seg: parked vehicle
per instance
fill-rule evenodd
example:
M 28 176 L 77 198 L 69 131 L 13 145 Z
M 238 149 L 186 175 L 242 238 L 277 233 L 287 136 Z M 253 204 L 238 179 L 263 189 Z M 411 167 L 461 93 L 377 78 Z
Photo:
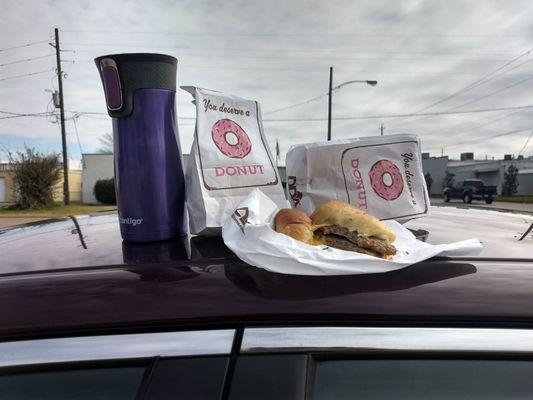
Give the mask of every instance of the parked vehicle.
M 455 187 L 451 187 L 444 189 L 443 196 L 445 202 L 448 202 L 452 199 L 462 199 L 464 203 L 470 203 L 474 200 L 484 200 L 486 204 L 490 204 L 493 202 L 493 198 L 497 195 L 497 190 L 496 186 L 485 186 L 481 180 L 475 179 L 469 179 L 458 183 Z
M 427 234 L 428 242 L 441 243 L 478 236 L 484 244 L 483 252 L 475 257 L 436 258 L 391 273 L 345 276 L 300 276 L 277 274 L 245 264 L 226 248 L 220 238 L 194 238 L 163 242 L 131 244 L 121 240 L 116 213 L 54 220 L 0 232 L 0 392 L 5 399 L 169 399 L 256 399 L 449 398 L 497 398 L 530 397 L 533 392 L 533 276 L 530 236 L 519 242 L 516 234 L 525 232 L 530 215 L 434 207 L 430 216 L 409 222 L 407 226 Z

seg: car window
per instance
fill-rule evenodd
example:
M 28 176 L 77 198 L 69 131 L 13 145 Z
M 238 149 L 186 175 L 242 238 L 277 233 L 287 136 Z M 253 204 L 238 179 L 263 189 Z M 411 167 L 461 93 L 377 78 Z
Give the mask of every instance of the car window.
M 520 399 L 531 398 L 533 391 L 533 361 L 492 360 L 442 360 L 420 359 L 403 360 L 389 359 L 359 359 L 357 360 L 333 360 L 316 362 L 314 375 L 311 379 L 314 384 L 312 390 L 314 400 L 334 399 L 338 400 L 351 399 L 391 399 L 395 398 L 408 399 Z
M 465 181 L 465 186 L 469 186 L 478 187 L 482 186 L 484 184 L 480 181 Z
M 229 400 L 247 400 L 251 399 L 258 400 L 282 399 L 301 400 L 305 399 L 305 387 L 308 355 L 300 354 L 278 354 L 276 355 L 248 355 L 239 357 L 236 364 L 231 387 Z
M 125 400 L 135 399 L 143 378 L 146 366 L 127 366 L 123 367 L 86 368 L 72 369 L 68 368 L 57 370 L 45 370 L 41 369 L 23 373 L 9 373 L 0 375 L 0 398 L 8 400 L 14 399 L 19 400 L 54 400 L 59 399 L 96 400 L 102 399 Z
M 152 372 L 152 376 L 146 393 L 144 397 L 145 400 L 182 399 L 193 399 L 197 400 L 208 399 L 216 399 L 220 398 L 223 388 L 228 361 L 229 357 L 201 357 L 199 358 L 164 359 L 157 361 Z

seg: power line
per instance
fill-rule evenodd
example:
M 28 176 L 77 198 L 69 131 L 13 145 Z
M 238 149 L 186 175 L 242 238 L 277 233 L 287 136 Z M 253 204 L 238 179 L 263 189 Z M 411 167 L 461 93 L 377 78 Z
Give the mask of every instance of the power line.
M 387 70 L 365 69 L 344 69 L 338 68 L 336 72 L 361 73 L 372 73 L 377 75 L 382 74 L 420 74 L 454 76 L 470 76 L 485 75 L 487 72 L 445 72 L 422 70 L 414 70 L 410 71 L 400 70 Z M 214 66 L 212 65 L 186 64 L 181 63 L 179 68 L 194 69 L 235 70 L 266 71 L 279 71 L 288 72 L 286 71 L 319 73 L 323 74 L 324 70 L 323 68 L 312 69 L 306 68 L 273 68 L 251 67 Z M 94 63 L 94 61 L 80 60 L 76 62 L 89 63 Z M 516 75 L 524 75 L 522 74 L 513 74 Z
M 494 139 L 501 137 L 509 136 L 514 134 L 521 133 L 527 131 L 528 131 L 532 128 L 523 128 L 525 129 L 521 129 L 513 130 L 509 131 L 486 137 L 476 139 L 457 143 L 451 145 L 447 145 L 446 148 L 451 148 L 474 143 L 479 143 L 481 140 L 486 141 Z M 443 147 L 440 145 L 437 147 L 427 147 L 427 150 L 439 150 Z
M 290 105 L 280 108 L 263 113 L 263 115 L 267 115 L 290 109 L 295 108 L 299 106 L 307 104 L 320 99 L 326 96 L 330 93 L 325 93 L 323 94 L 304 101 Z M 332 89 L 332 91 L 340 89 L 340 85 Z
M 223 54 L 205 53 L 197 54 L 193 53 L 181 54 L 188 57 L 222 58 L 259 59 L 313 59 L 368 60 L 383 60 L 383 56 L 359 56 L 353 57 L 332 55 L 328 54 L 320 55 L 294 55 L 293 51 L 273 50 L 274 53 L 284 53 L 288 52 L 290 55 L 259 55 Z M 193 48 L 174 46 L 162 46 L 150 44 L 124 44 L 102 43 L 97 44 L 89 43 L 81 43 L 65 42 L 64 45 L 79 46 L 94 46 L 110 48 L 120 47 L 121 48 L 143 48 L 166 49 L 197 50 Z M 397 57 L 388 59 L 390 61 L 434 61 L 438 60 L 442 61 L 467 62 L 497 62 L 506 61 L 506 59 L 460 58 L 452 58 L 448 57 L 444 58 L 430 57 Z M 220 51 L 240 51 L 237 49 L 216 49 Z M 309 50 L 306 52 L 315 52 L 315 50 Z M 253 52 L 258 50 L 248 49 Z M 340 53 L 351 53 L 342 51 Z
M 483 113 L 499 111 L 529 109 L 533 108 L 533 104 L 524 106 L 493 108 L 459 111 L 446 111 L 426 113 L 395 114 L 383 115 L 358 116 L 354 117 L 335 117 L 331 120 L 360 120 L 371 119 L 394 118 L 400 118 L 422 116 L 436 116 L 445 115 L 468 114 Z M 328 118 L 300 118 L 298 119 L 265 119 L 262 121 L 277 122 L 316 121 L 326 121 Z
M 325 94 L 320 95 L 304 101 L 273 110 L 266 112 L 263 113 L 263 115 L 267 115 L 290 109 L 295 108 L 299 106 L 307 104 L 320 99 L 328 95 L 328 93 L 323 93 Z
M 528 144 L 530 140 L 533 135 L 533 130 L 532 130 L 525 143 L 521 149 L 518 153 L 518 155 L 522 154 L 525 150 L 526 149 Z
M 40 59 L 47 58 L 51 56 L 49 53 L 48 55 L 44 55 L 35 57 L 28 58 L 10 62 L 6 63 L 0 64 L 0 67 L 16 64 L 26 62 L 35 60 Z
M 25 115 L 7 116 L 0 117 L 0 120 L 9 119 L 19 118 L 24 117 L 47 117 L 53 114 L 25 114 Z
M 1 116 L 0 118 L 1 120 L 6 119 L 18 118 L 23 117 L 48 117 L 51 113 L 47 112 L 33 113 L 16 113 L 5 111 L 0 111 L 1 114 L 5 114 L 8 116 Z
M 533 79 L 533 75 L 529 77 L 499 89 L 486 95 L 477 98 L 462 104 L 451 109 L 453 110 L 469 105 L 502 92 L 511 88 L 519 85 L 524 83 L 529 80 Z
M 0 114 L 15 115 L 24 115 L 33 114 L 31 115 L 40 114 L 45 114 L 43 113 L 21 113 L 6 111 L 0 110 Z
M 48 70 L 44 70 L 30 73 L 26 74 L 17 75 L 1 78 L 0 77 L 0 81 L 2 81 L 19 78 L 32 76 L 45 73 L 48 73 L 52 71 L 54 71 L 50 69 L 46 69 Z
M 202 69 L 225 70 L 259 71 L 270 71 L 275 72 L 279 71 L 284 72 L 301 72 L 318 73 L 323 74 L 323 69 L 295 68 L 274 68 L 252 67 L 246 67 L 220 66 L 192 64 L 187 64 L 179 63 L 179 69 Z M 404 71 L 400 70 L 382 70 L 368 69 L 364 70 L 344 69 L 336 69 L 337 72 L 362 73 L 373 73 L 377 75 L 384 74 L 391 74 L 395 75 L 400 74 L 414 74 L 418 75 L 422 74 L 450 76 L 470 76 L 485 75 L 487 72 L 442 72 L 423 70 Z M 94 64 L 94 60 L 76 60 L 76 63 L 83 63 Z M 513 74 L 513 76 L 520 76 L 525 74 Z M 77 52 L 84 52 L 83 50 Z
M 512 111 L 511 113 L 507 113 L 503 116 L 498 117 L 490 120 L 479 125 L 471 126 L 466 129 L 460 129 L 461 125 L 465 124 L 460 124 L 454 127 L 442 129 L 436 131 L 432 131 L 432 134 L 435 135 L 446 132 L 448 135 L 450 131 L 456 131 L 462 135 L 468 132 L 474 131 L 486 126 L 492 125 L 513 115 L 525 111 L 523 110 L 516 111 Z
M 500 111 L 521 110 L 533 108 L 533 104 L 531 105 L 519 106 L 511 107 L 493 108 L 459 111 L 446 111 L 418 114 L 410 113 L 412 114 L 398 114 L 378 115 L 347 117 L 333 117 L 332 120 L 362 120 L 367 119 L 390 118 L 397 118 L 421 116 L 430 116 L 447 115 L 464 114 L 483 113 Z M 289 122 L 312 121 L 324 121 L 328 118 L 298 118 L 292 119 L 288 118 L 272 119 L 267 118 L 262 121 L 273 122 Z M 94 112 L 68 111 L 68 112 L 77 114 L 81 116 L 86 115 L 107 115 L 106 113 Z M 185 120 L 189 119 L 192 120 L 196 117 L 181 117 L 179 119 Z
M 144 47 L 148 46 L 162 48 L 168 48 L 184 50 L 199 50 L 216 51 L 231 52 L 240 51 L 263 52 L 288 53 L 305 53 L 316 52 L 366 54 L 391 55 L 448 55 L 471 56 L 512 56 L 515 54 L 509 53 L 483 53 L 461 52 L 418 51 L 372 51 L 356 49 L 320 48 L 315 47 L 306 49 L 301 47 L 288 49 L 286 48 L 263 48 L 241 47 L 236 48 L 222 47 L 209 47 L 187 46 L 155 46 L 152 44 L 128 44 L 98 43 L 64 42 L 65 45 L 82 46 L 104 46 L 108 47 L 112 46 L 127 47 Z M 80 50 L 83 52 L 87 52 L 91 50 Z
M 81 142 L 79 136 L 78 130 L 77 128 L 77 124 L 76 120 L 77 118 L 76 116 L 72 118 L 72 120 L 74 125 L 75 131 L 76 136 L 78 145 L 79 147 L 80 155 L 83 155 L 83 152 Z
M 484 113 L 500 111 L 522 110 L 527 109 L 533 109 L 533 104 L 529 105 L 509 107 L 491 108 L 470 110 L 458 111 L 445 111 L 426 113 L 421 113 L 417 114 L 413 113 L 407 114 L 393 114 L 361 116 L 341 117 L 333 117 L 332 120 L 362 120 L 369 119 L 392 118 L 400 118 L 422 116 L 436 116 L 445 115 L 468 114 Z M 261 121 L 270 122 L 295 122 L 318 121 L 326 121 L 328 118 L 284 118 L 276 119 L 266 118 Z M 69 111 L 65 111 L 67 112 L 76 114 L 80 116 L 89 115 L 108 115 L 107 113 L 99 112 Z M 180 120 L 192 120 L 197 119 L 194 117 L 179 117 Z
M 44 43 L 48 43 L 48 40 L 41 40 L 43 41 L 38 41 L 24 44 L 16 46 L 0 49 L 0 52 L 4 52 L 10 50 L 22 48 L 32 46 L 38 44 Z
M 487 137 L 481 138 L 476 139 L 462 142 L 453 144 L 453 145 L 446 146 L 447 148 L 451 147 L 455 147 L 467 144 L 475 143 L 479 143 L 481 139 L 482 140 L 485 141 L 490 140 L 501 137 L 512 135 L 518 133 L 519 133 L 530 130 L 532 128 L 526 128 L 524 129 L 512 130 Z
M 414 112 L 417 113 L 422 112 L 442 103 L 447 101 L 459 95 L 460 94 L 475 88 L 484 84 L 522 66 L 523 65 L 532 61 L 533 60 L 526 60 L 511 68 L 507 70 L 503 71 L 502 70 L 519 59 L 529 54 L 533 49 L 533 47 L 527 51 L 523 53 L 509 61 L 507 63 L 488 73 L 479 79 L 457 91 L 435 102 Z M 404 121 L 400 121 L 400 123 L 404 123 Z
M 327 32 L 310 34 L 294 33 L 238 33 L 216 32 L 183 32 L 161 31 L 147 31 L 93 30 L 61 30 L 62 32 L 73 33 L 102 33 L 107 34 L 111 33 L 122 34 L 145 34 L 164 35 L 187 36 L 221 36 L 230 37 L 234 36 L 251 37 L 358 37 L 381 38 L 394 38 L 399 37 L 403 38 L 412 37 L 430 37 L 441 38 L 445 37 L 468 38 L 518 38 L 533 37 L 533 35 L 499 34 L 423 34 L 419 33 L 413 34 L 404 34 L 400 33 L 382 34 L 356 33 L 331 33 Z
M 494 78 L 488 79 L 492 76 L 496 74 L 503 69 L 521 58 L 527 55 L 529 55 L 533 48 L 532 48 L 512 59 L 503 65 L 490 72 L 481 78 L 464 87 L 453 93 L 423 108 L 416 111 L 417 113 L 422 112 L 455 97 L 460 94 L 472 89 L 485 83 Z M 498 76 L 502 76 L 499 73 Z

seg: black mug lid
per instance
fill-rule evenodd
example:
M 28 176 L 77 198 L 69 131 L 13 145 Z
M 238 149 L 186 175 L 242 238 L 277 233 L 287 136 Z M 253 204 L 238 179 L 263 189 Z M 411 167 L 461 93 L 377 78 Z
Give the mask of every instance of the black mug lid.
M 164 89 L 176 92 L 177 58 L 168 55 L 149 53 L 127 53 L 125 54 L 115 54 L 98 57 L 95 60 L 103 85 L 106 98 L 106 103 L 109 115 L 116 118 L 129 116 L 133 110 L 133 92 L 138 89 Z

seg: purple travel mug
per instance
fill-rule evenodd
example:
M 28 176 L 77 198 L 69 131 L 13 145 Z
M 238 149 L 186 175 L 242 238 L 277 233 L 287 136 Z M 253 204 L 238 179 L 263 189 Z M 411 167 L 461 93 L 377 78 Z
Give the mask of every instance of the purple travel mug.
M 127 241 L 144 242 L 168 239 L 186 233 L 187 222 L 185 216 L 185 183 L 181 157 L 181 151 L 176 122 L 175 101 L 177 66 L 177 61 L 174 57 L 158 54 L 119 54 L 99 57 L 95 59 L 103 84 L 108 112 L 113 122 L 115 184 L 119 219 L 122 238 Z

